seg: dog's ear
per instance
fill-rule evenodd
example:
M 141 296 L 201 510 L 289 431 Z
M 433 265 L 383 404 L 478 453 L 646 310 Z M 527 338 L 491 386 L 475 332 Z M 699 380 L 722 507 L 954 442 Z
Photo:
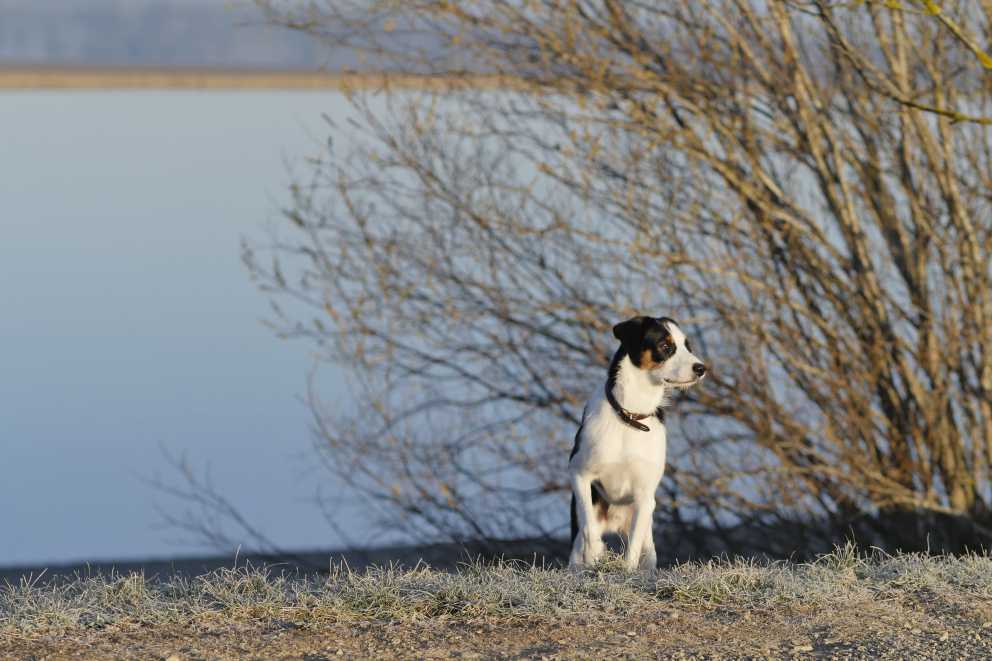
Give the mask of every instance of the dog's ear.
M 626 349 L 629 354 L 639 347 L 643 338 L 645 323 L 649 317 L 643 316 L 637 316 L 613 326 L 613 333 L 616 338 L 620 340 L 622 346 Z

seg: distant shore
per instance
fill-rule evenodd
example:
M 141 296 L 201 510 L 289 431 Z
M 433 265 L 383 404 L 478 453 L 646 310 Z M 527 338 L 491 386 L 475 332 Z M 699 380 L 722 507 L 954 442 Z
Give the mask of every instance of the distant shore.
M 338 73 L 315 71 L 285 71 L 202 69 L 134 68 L 58 67 L 40 66 L 0 66 L 0 89 L 11 90 L 73 89 L 84 90 L 125 90 L 129 89 L 196 90 L 202 89 L 221 90 L 263 89 L 274 90 L 360 90 L 384 87 L 444 90 L 457 87 L 493 89 L 507 86 L 507 81 L 497 76 L 475 75 L 452 77 L 406 75 L 375 73 Z

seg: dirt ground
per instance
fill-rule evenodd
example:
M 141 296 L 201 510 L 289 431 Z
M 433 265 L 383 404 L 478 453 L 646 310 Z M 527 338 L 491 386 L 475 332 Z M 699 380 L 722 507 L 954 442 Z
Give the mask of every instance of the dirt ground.
M 992 658 L 992 607 L 984 604 L 931 603 L 923 593 L 911 602 L 859 604 L 841 612 L 807 612 L 769 608 L 740 611 L 712 608 L 690 612 L 665 605 L 633 617 L 603 619 L 595 613 L 564 619 L 541 618 L 528 621 L 446 621 L 438 618 L 420 622 L 340 622 L 306 626 L 287 621 L 239 622 L 203 620 L 187 626 L 129 626 L 87 631 L 74 636 L 0 641 L 2 659 L 163 659 L 169 661 L 200 659 L 286 659 L 316 661 L 323 659 L 513 659 L 668 658 L 680 659 L 725 658 L 866 658 L 965 659 Z

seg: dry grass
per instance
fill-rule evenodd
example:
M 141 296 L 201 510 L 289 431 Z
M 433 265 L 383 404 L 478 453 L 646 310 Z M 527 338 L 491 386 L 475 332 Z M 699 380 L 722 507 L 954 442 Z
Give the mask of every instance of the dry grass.
M 343 566 L 332 566 L 328 577 L 287 576 L 268 568 L 225 569 L 191 579 L 151 580 L 139 574 L 86 576 L 67 581 L 25 581 L 0 588 L 0 637 L 12 640 L 55 635 L 122 624 L 183 625 L 206 619 L 292 622 L 297 626 L 353 620 L 400 621 L 554 620 L 594 612 L 607 619 L 665 605 L 696 611 L 717 608 L 787 608 L 822 609 L 910 597 L 923 591 L 947 602 L 992 600 L 992 558 L 985 555 L 938 557 L 915 555 L 862 557 L 845 547 L 810 564 L 766 563 L 738 559 L 686 564 L 662 571 L 654 578 L 623 572 L 614 558 L 607 561 L 596 571 L 577 575 L 558 569 L 517 563 L 471 564 L 452 574 L 426 568 L 380 568 L 356 573 Z
M 478 89 L 506 88 L 511 82 L 495 76 L 442 77 L 438 76 L 392 75 L 365 73 L 343 73 L 292 71 L 260 71 L 128 68 L 119 69 L 38 67 L 16 68 L 0 68 L 0 89 L 87 89 L 100 90 L 123 89 L 216 89 L 355 90 L 376 89 L 386 86 L 421 90 L 444 91 L 462 86 Z

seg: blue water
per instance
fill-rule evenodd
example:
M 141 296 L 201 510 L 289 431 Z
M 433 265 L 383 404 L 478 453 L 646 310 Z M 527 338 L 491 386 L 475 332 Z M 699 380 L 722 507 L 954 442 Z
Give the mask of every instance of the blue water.
M 320 113 L 340 117 L 349 111 L 342 96 L 329 92 L 59 92 L 0 93 L 0 565 L 200 553 L 206 547 L 162 525 L 156 507 L 181 517 L 184 508 L 144 482 L 155 476 L 177 483 L 160 450 L 186 454 L 192 466 L 209 467 L 215 484 L 269 537 L 288 548 L 332 547 L 342 543 L 310 501 L 318 488 L 333 495 L 341 490 L 314 460 L 308 413 L 298 396 L 304 392 L 311 347 L 279 340 L 259 321 L 268 315 L 267 298 L 253 287 L 240 260 L 240 238 L 265 239 L 265 227 L 276 222 L 290 177 L 286 166 L 318 151 L 328 136 Z M 346 503 L 337 514 L 362 542 L 361 510 Z M 324 372 L 324 395 L 345 389 L 342 374 Z

